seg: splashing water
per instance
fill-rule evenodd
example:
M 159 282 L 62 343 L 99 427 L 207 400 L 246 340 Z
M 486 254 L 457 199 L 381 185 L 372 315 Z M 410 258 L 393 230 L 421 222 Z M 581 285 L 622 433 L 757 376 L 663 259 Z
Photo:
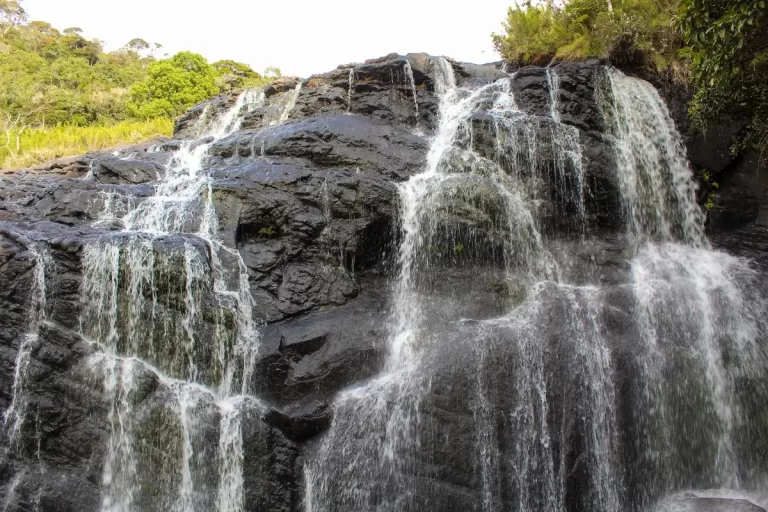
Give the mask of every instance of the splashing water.
M 459 89 L 446 59 L 433 59 L 433 82 L 440 97 L 439 124 L 430 146 L 424 171 L 399 185 L 401 236 L 389 334 L 389 355 L 380 376 L 335 398 L 333 425 L 305 462 L 305 509 L 310 512 L 357 510 L 402 511 L 440 509 L 441 490 L 430 487 L 436 479 L 460 479 L 462 475 L 441 473 L 446 460 L 471 464 L 467 510 L 526 512 L 580 510 L 607 512 L 648 510 L 661 496 L 681 489 L 719 487 L 746 489 L 765 486 L 765 475 L 749 447 L 763 434 L 749 429 L 758 413 L 747 389 L 759 391 L 768 360 L 761 341 L 767 304 L 758 275 L 745 260 L 712 251 L 703 233 L 703 217 L 695 201 L 695 187 L 675 125 L 653 86 L 608 68 L 604 88 L 596 90 L 616 157 L 615 172 L 627 225 L 629 282 L 621 286 L 574 285 L 552 256 L 547 235 L 550 219 L 575 219 L 567 228 L 584 240 L 591 236 L 584 200 L 588 195 L 579 129 L 568 124 L 561 102 L 559 69 L 546 69 L 551 106 L 548 118 L 520 113 L 507 78 L 472 90 Z M 490 240 L 499 233 L 500 257 L 491 262 L 503 265 L 507 289 L 522 285 L 522 298 L 500 317 L 483 320 L 456 319 L 435 296 L 430 276 L 468 250 L 473 234 L 451 218 L 456 212 L 484 223 L 483 249 L 471 268 L 479 272 L 489 255 Z M 629 340 L 615 340 L 616 296 L 627 296 L 632 319 L 622 332 Z M 462 420 L 443 426 L 438 418 L 446 412 L 472 415 L 473 443 L 466 444 Z M 447 240 L 452 250 L 449 258 L 441 252 Z M 473 389 L 469 398 L 451 388 Z M 451 444 L 454 434 L 465 444 Z
M 511 276 L 526 275 L 542 279 L 557 275 L 556 265 L 544 247 L 529 205 L 520 195 L 518 182 L 493 160 L 472 149 L 473 129 L 470 116 L 482 105 L 492 103 L 494 119 L 510 115 L 518 115 L 506 78 L 472 91 L 457 88 L 451 64 L 441 58 L 433 60 L 435 90 L 440 92 L 439 125 L 430 146 L 424 171 L 399 185 L 401 202 L 400 225 L 402 233 L 398 258 L 398 277 L 393 289 L 393 309 L 389 338 L 389 355 L 382 375 L 366 385 L 343 393 L 336 400 L 334 421 L 323 443 L 305 467 L 307 486 L 305 506 L 310 511 L 375 509 L 391 511 L 407 509 L 409 497 L 417 500 L 413 470 L 408 461 L 426 440 L 420 402 L 430 388 L 429 357 L 444 343 L 461 343 L 456 335 L 439 328 L 430 317 L 433 307 L 422 289 L 426 269 L 431 265 L 427 248 L 438 246 L 445 229 L 440 223 L 445 216 L 446 201 L 466 197 L 472 202 L 477 189 L 493 198 L 484 200 L 498 209 L 498 223 L 504 248 L 502 257 Z M 478 381 L 481 399 L 475 414 L 478 419 L 477 441 L 482 462 L 483 500 L 487 510 L 502 510 L 497 498 L 499 457 L 494 446 L 490 405 L 482 399 L 483 382 Z M 348 446 L 351 459 L 337 453 L 339 446 Z M 342 490 L 332 484 L 339 481 L 347 482 Z M 503 132 L 506 124 L 491 123 Z M 417 474 L 416 479 L 429 478 L 428 474 Z M 483 361 L 483 351 L 476 356 Z
M 627 76 L 614 69 L 608 69 L 608 76 L 611 99 L 602 103 L 609 105 L 603 111 L 611 133 L 614 137 L 622 196 L 630 223 L 630 233 L 642 241 L 651 240 L 663 241 L 678 240 L 694 246 L 707 246 L 703 230 L 703 215 L 695 200 L 695 183 L 691 178 L 691 173 L 680 136 L 666 106 L 656 90 L 648 82 Z

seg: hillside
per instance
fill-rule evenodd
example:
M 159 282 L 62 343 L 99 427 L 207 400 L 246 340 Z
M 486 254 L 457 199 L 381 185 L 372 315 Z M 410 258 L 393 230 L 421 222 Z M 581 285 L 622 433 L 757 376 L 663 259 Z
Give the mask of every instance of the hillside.
M 0 168 L 30 166 L 56 157 L 141 141 L 159 135 L 171 135 L 172 119 L 194 104 L 221 93 L 235 89 L 262 85 L 280 71 L 275 69 L 270 77 L 264 77 L 244 64 L 229 60 L 209 64 L 202 56 L 185 52 L 166 58 L 161 45 L 134 38 L 116 51 L 106 51 L 99 39 L 87 39 L 80 28 L 71 27 L 60 30 L 43 21 L 29 21 L 20 2 L 4 0 L 0 5 Z

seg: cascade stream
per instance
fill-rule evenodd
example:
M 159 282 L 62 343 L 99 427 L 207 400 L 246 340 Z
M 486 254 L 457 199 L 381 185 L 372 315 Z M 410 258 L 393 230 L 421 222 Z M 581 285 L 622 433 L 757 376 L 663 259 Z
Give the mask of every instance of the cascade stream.
M 87 225 L 77 227 L 77 249 L 66 248 L 65 237 L 44 238 L 51 221 L 22 224 L 17 234 L 0 216 L 0 241 L 21 260 L 28 304 L 16 309 L 12 379 L 3 416 L 3 511 L 55 510 L 47 491 L 61 475 L 44 437 L 62 427 L 39 420 L 55 408 L 28 389 L 61 374 L 41 370 L 43 360 L 66 366 L 46 338 L 71 336 L 82 343 L 64 394 L 88 396 L 88 416 L 98 417 L 104 448 L 87 463 L 98 468 L 98 510 L 106 512 L 162 511 L 391 512 L 684 512 L 686 495 L 744 498 L 768 507 L 767 421 L 763 407 L 768 397 L 768 300 L 764 276 L 753 261 L 718 250 L 709 239 L 682 137 L 660 93 L 649 83 L 607 66 L 594 64 L 594 128 L 574 121 L 576 88 L 557 64 L 537 71 L 543 94 L 531 101 L 533 71 L 473 70 L 446 58 L 419 54 L 379 59 L 295 82 L 290 80 L 198 106 L 180 137 L 147 150 L 145 159 L 167 152 L 154 177 L 128 185 L 97 181 L 104 164 L 93 159 L 72 185 L 77 190 L 97 189 Z M 349 336 L 379 337 L 361 360 L 327 327 L 339 319 L 345 313 L 362 326 Z M 367 279 L 381 289 L 374 302 L 359 283 Z M 267 206 L 248 204 L 248 197 L 269 190 Z M 376 165 L 401 159 L 406 163 L 388 174 Z M 330 352 L 316 381 L 308 368 Z M 374 312 L 345 307 L 372 300 Z M 376 200 L 384 213 L 365 224 Z M 58 304 L 76 295 L 76 313 Z M 336 389 L 321 379 L 341 372 Z M 118 151 L 108 163 L 134 161 Z M 602 161 L 593 148 L 605 149 L 610 161 Z M 77 287 L 60 276 L 77 274 Z M 17 463 L 33 452 L 33 464 Z
M 245 392 L 258 352 L 258 334 L 251 315 L 252 302 L 245 267 L 238 252 L 220 244 L 210 178 L 201 164 L 212 142 L 185 142 L 170 161 L 153 194 L 134 206 L 119 197 L 108 197 L 99 223 L 118 222 L 124 229 L 87 245 L 84 250 L 83 311 L 80 324 L 83 335 L 99 344 L 103 350 L 92 358 L 95 370 L 103 372 L 105 389 L 110 402 L 108 418 L 111 431 L 103 478 L 104 489 L 103 510 L 116 512 L 159 507 L 140 500 L 152 498 L 138 493 L 152 478 L 156 490 L 167 500 L 159 509 L 180 511 L 214 509 L 229 512 L 244 510 L 241 422 L 242 408 L 260 408 L 260 403 Z M 131 404 L 151 371 L 173 397 L 173 409 L 149 413 L 169 415 L 155 422 L 162 425 L 176 423 L 180 432 L 151 432 L 152 424 L 138 424 Z M 262 90 L 250 90 L 241 94 L 229 110 L 211 119 L 204 111 L 196 130 L 201 138 L 214 142 L 238 130 L 243 113 L 264 103 Z M 142 436 L 167 435 L 180 439 L 178 465 L 157 476 L 140 458 Z M 205 438 L 218 426 L 218 446 L 204 445 Z M 174 298 L 158 298 L 157 289 L 175 287 Z M 213 296 L 214 304 L 203 303 L 206 293 Z M 179 300 L 180 305 L 162 301 Z M 212 468 L 206 457 L 216 461 Z
M 763 487 L 765 475 L 746 460 L 735 435 L 746 420 L 739 408 L 738 381 L 745 375 L 763 374 L 767 360 L 763 346 L 765 298 L 752 287 L 757 276 L 745 261 L 712 250 L 703 233 L 703 222 L 680 137 L 661 98 L 650 84 L 609 69 L 599 96 L 615 155 L 627 236 L 634 250 L 627 255 L 633 281 L 629 288 L 636 306 L 639 342 L 626 365 L 636 366 L 638 391 L 631 410 L 635 430 L 631 456 L 639 459 L 644 475 L 623 475 L 620 423 L 628 420 L 618 408 L 614 357 L 599 318 L 612 299 L 600 285 L 570 274 L 571 255 L 546 240 L 541 191 L 554 188 L 565 210 L 578 220 L 569 227 L 573 239 L 585 237 L 584 183 L 579 132 L 559 119 L 557 71 L 548 69 L 550 119 L 526 115 L 518 109 L 506 79 L 474 89 L 458 88 L 448 61 L 436 59 L 434 80 L 440 97 L 439 126 L 431 143 L 425 170 L 400 186 L 401 232 L 387 363 L 381 375 L 366 385 L 350 389 L 336 398 L 334 423 L 305 465 L 306 511 L 371 510 L 439 510 L 450 505 L 440 502 L 438 484 L 441 468 L 413 461 L 441 452 L 439 414 L 429 395 L 440 395 L 439 386 L 474 386 L 470 428 L 475 430 L 475 446 L 465 448 L 481 481 L 482 504 L 473 503 L 471 510 L 518 512 L 584 510 L 607 512 L 647 509 L 666 489 Z M 430 269 L 442 264 L 434 247 L 473 236 L 445 222 L 455 197 L 477 202 L 494 216 L 493 240 L 483 240 L 494 254 L 476 255 L 468 271 L 480 272 L 485 257 L 500 260 L 511 295 L 523 293 L 500 317 L 477 321 L 454 314 L 473 297 L 456 294 L 449 305 L 431 297 Z M 552 346 L 538 328 L 557 307 L 569 346 L 561 346 L 560 375 L 551 375 Z M 574 503 L 566 480 L 573 448 L 584 451 L 586 502 Z M 496 151 L 490 155 L 476 148 L 475 114 L 482 110 L 489 118 Z M 441 380 L 468 379 L 444 365 L 467 365 L 476 382 L 446 384 Z M 498 364 L 506 364 L 506 383 L 495 382 Z

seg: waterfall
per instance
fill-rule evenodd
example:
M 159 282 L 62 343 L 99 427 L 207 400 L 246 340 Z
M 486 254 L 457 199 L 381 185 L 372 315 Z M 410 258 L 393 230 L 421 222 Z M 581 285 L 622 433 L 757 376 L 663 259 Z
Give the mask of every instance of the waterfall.
M 559 101 L 559 78 L 557 73 L 553 68 L 547 67 L 546 70 L 547 83 L 550 101 L 550 112 L 552 119 L 559 123 L 560 121 L 560 116 L 558 111 Z
M 703 232 L 703 215 L 695 200 L 695 189 L 682 142 L 667 109 L 655 89 L 646 82 L 608 70 L 611 99 L 604 111 L 613 135 L 621 190 L 630 234 L 638 246 L 631 264 L 642 350 L 638 357 L 643 390 L 635 412 L 637 425 L 648 433 L 639 449 L 650 476 L 640 489 L 645 502 L 650 502 L 662 487 L 683 488 L 703 485 L 740 489 L 762 478 L 745 459 L 736 436 L 745 428 L 745 413 L 738 386 L 759 373 L 768 360 L 760 342 L 765 326 L 763 319 L 767 301 L 759 294 L 758 276 L 746 261 L 712 250 Z M 697 411 L 682 412 L 693 401 Z
M 419 497 L 410 474 L 414 471 L 408 461 L 425 441 L 421 401 L 430 388 L 430 358 L 445 344 L 460 343 L 455 334 L 438 326 L 434 314 L 439 315 L 440 305 L 431 303 L 425 287 L 429 268 L 444 256 L 433 250 L 448 240 L 471 235 L 459 227 L 442 225 L 450 201 L 457 197 L 470 203 L 480 197 L 494 211 L 493 224 L 499 240 L 492 241 L 500 248 L 498 257 L 506 267 L 511 288 L 540 279 L 556 279 L 559 273 L 555 260 L 546 248 L 533 213 L 534 206 L 524 198 L 518 176 L 506 172 L 499 163 L 499 154 L 489 155 L 473 148 L 473 141 L 478 135 L 472 125 L 472 113 L 490 102 L 491 131 L 499 152 L 505 151 L 507 140 L 526 152 L 535 150 L 535 142 L 525 138 L 521 143 L 509 135 L 529 121 L 517 110 L 506 78 L 471 91 L 457 87 L 451 65 L 443 58 L 433 60 L 435 89 L 440 92 L 439 125 L 430 146 L 424 171 L 399 185 L 401 202 L 400 227 L 402 232 L 398 260 L 398 276 L 393 287 L 393 312 L 390 324 L 389 354 L 383 374 L 367 385 L 343 393 L 336 401 L 334 421 L 315 457 L 305 468 L 307 483 L 307 508 L 312 511 L 369 509 L 396 510 L 407 508 L 408 496 Z M 495 492 L 498 462 L 490 441 L 493 436 L 486 419 L 485 431 L 479 421 L 477 439 L 481 453 L 487 510 L 497 509 Z M 351 461 L 336 453 L 337 446 L 349 446 L 350 453 L 358 453 Z M 480 420 L 491 412 L 481 407 L 474 412 Z M 332 482 L 341 480 L 348 482 L 344 490 L 334 488 Z M 358 437 L 365 427 L 375 429 L 362 440 Z M 456 318 L 441 319 L 453 328 Z M 478 350 L 477 356 L 482 364 L 483 352 Z M 460 251 L 458 244 L 448 250 Z M 517 121 L 507 123 L 510 116 Z
M 30 298 L 29 302 L 30 306 L 28 317 L 28 330 L 23 336 L 15 359 L 14 378 L 11 389 L 12 393 L 12 402 L 4 414 L 3 421 L 10 448 L 16 449 L 19 436 L 26 418 L 27 403 L 24 389 L 27 370 L 30 361 L 32 350 L 36 347 L 39 340 L 39 332 L 41 323 L 45 321 L 46 315 L 46 267 L 52 263 L 50 255 L 46 246 L 42 245 L 29 244 L 28 249 L 34 260 L 35 264 Z
M 768 364 L 762 340 L 768 303 L 758 290 L 760 277 L 747 261 L 712 250 L 703 232 L 703 216 L 695 200 L 695 187 L 678 132 L 658 92 L 648 83 L 608 68 L 594 99 L 602 111 L 616 161 L 615 176 L 624 213 L 629 283 L 613 286 L 572 277 L 567 266 L 574 249 L 551 240 L 557 230 L 578 245 L 592 240 L 585 202 L 589 196 L 580 130 L 567 123 L 568 115 L 559 108 L 561 81 L 556 66 L 545 71 L 551 105 L 548 118 L 519 111 L 508 78 L 473 89 L 460 87 L 446 59 L 433 59 L 431 77 L 440 99 L 438 124 L 423 171 L 400 184 L 400 230 L 397 272 L 393 285 L 387 361 L 378 377 L 336 396 L 332 426 L 306 459 L 304 509 L 311 512 L 357 510 L 406 511 L 452 508 L 488 512 L 511 510 L 522 512 L 590 510 L 598 512 L 645 511 L 663 496 L 678 491 L 719 487 L 747 491 L 764 485 L 766 475 L 749 447 L 763 432 L 750 429 L 749 415 L 759 414 L 747 392 Z M 455 266 L 480 278 L 492 268 L 503 268 L 504 311 L 479 318 L 463 315 L 472 299 L 470 290 L 457 290 L 444 297 L 435 292 L 443 270 Z M 632 319 L 624 331 L 631 341 L 615 340 L 610 319 L 617 296 L 628 297 Z M 464 502 L 442 503 L 441 481 L 472 489 Z M 465 481 L 436 462 L 454 459 L 469 465 Z M 439 419 L 449 408 L 442 395 L 454 396 L 457 417 L 444 426 Z
M 295 106 L 299 96 L 303 83 L 300 81 L 293 90 L 287 93 L 288 99 L 281 113 L 278 123 L 282 123 L 288 120 L 289 117 Z
M 419 114 L 419 107 L 418 103 L 417 90 L 414 77 L 412 68 L 410 62 L 406 61 L 404 68 L 406 75 L 407 80 L 412 92 L 414 105 L 414 117 L 418 122 Z
M 118 224 L 123 230 L 101 236 L 85 245 L 82 258 L 83 266 L 81 332 L 101 348 L 90 364 L 102 376 L 107 401 L 110 433 L 103 475 L 103 510 L 117 512 L 149 507 L 182 511 L 215 509 L 230 512 L 244 509 L 242 464 L 236 462 L 242 446 L 239 412 L 253 372 L 259 348 L 259 336 L 251 314 L 253 304 L 247 270 L 238 251 L 225 247 L 218 239 L 218 222 L 213 203 L 213 183 L 203 164 L 211 143 L 239 129 L 244 113 L 264 104 L 263 90 L 249 90 L 240 94 L 230 109 L 210 119 L 209 112 L 202 113 L 197 132 L 208 138 L 203 142 L 184 142 L 166 166 L 165 175 L 156 183 L 154 195 L 133 204 L 107 196 L 99 224 Z M 155 479 L 143 469 L 147 463 L 142 444 L 150 434 L 148 428 L 179 441 L 169 449 L 178 454 L 169 457 L 170 472 Z M 170 392 L 169 404 L 160 417 L 147 419 L 136 411 L 151 374 Z M 211 428 L 219 429 L 218 479 L 212 479 L 200 459 L 208 449 L 200 445 Z M 148 503 L 146 493 L 153 485 L 162 490 L 166 503 Z
M 652 85 L 647 82 L 629 77 L 614 69 L 608 69 L 611 98 L 603 112 L 616 148 L 618 174 L 622 195 L 631 233 L 642 241 L 649 240 L 666 241 L 676 239 L 684 243 L 696 246 L 707 244 L 703 232 L 703 215 L 695 200 L 695 187 L 680 136 L 664 102 Z
M 349 114 L 351 113 L 352 99 L 352 95 L 354 87 L 355 75 L 354 68 L 350 68 L 349 71 L 348 81 L 347 102 L 347 109 L 346 113 Z
M 592 61 L 507 72 L 418 55 L 420 84 L 417 88 L 411 63 L 392 56 L 365 66 L 366 79 L 345 68 L 308 80 L 301 115 L 319 114 L 256 134 L 238 133 L 245 118 L 263 125 L 286 122 L 296 106 L 302 83 L 267 103 L 263 89 L 207 104 L 190 130 L 199 139 L 170 143 L 144 163 L 169 157 L 162 173 L 148 185 L 102 185 L 94 158 L 84 180 L 67 182 L 59 209 L 71 198 L 92 197 L 93 225 L 61 225 L 62 216 L 45 214 L 53 201 L 30 186 L 17 194 L 23 236 L 3 230 L 1 262 L 10 274 L 7 377 L 3 506 L 28 510 L 55 508 L 65 484 L 107 512 L 161 511 L 188 512 L 298 508 L 310 512 L 432 512 L 638 512 L 688 510 L 691 497 L 738 497 L 766 501 L 768 418 L 768 298 L 763 264 L 719 251 L 708 238 L 684 144 L 661 95 L 651 84 Z M 358 303 L 313 270 L 353 262 L 358 255 Z M 273 302 L 256 305 L 251 285 L 274 295 L 282 320 L 266 327 L 253 320 L 257 305 L 271 319 Z M 412 93 L 417 123 L 421 93 L 424 134 L 412 134 L 396 96 Z M 371 116 L 346 117 L 338 81 L 347 82 L 346 111 L 355 100 L 377 109 Z M 51 448 L 57 439 L 67 452 L 83 435 L 100 431 L 104 439 L 82 446 L 89 458 Z M 237 248 L 223 244 L 219 215 L 237 227 Z M 393 251 L 376 237 L 393 218 Z M 292 226 L 266 241 L 261 226 Z M 387 281 L 387 299 L 364 286 Z M 428 139 L 420 170 L 410 168 Z M 67 461 L 89 471 L 72 477 Z M 282 304 L 296 304 L 309 297 L 295 315 Z M 239 210 L 230 202 L 263 200 Z M 79 298 L 78 318 L 71 316 L 73 295 Z M 265 162 L 265 136 L 275 158 Z M 264 402 L 251 393 L 267 386 Z M 100 477 L 101 497 L 90 495 Z M 402 161 L 390 170 L 386 155 Z M 79 296 L 70 284 L 80 277 Z

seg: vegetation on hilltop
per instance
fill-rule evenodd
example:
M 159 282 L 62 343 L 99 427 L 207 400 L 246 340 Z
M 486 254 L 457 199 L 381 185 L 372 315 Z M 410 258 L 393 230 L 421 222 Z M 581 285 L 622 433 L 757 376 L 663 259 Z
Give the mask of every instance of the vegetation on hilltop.
M 127 143 L 160 135 L 169 135 L 172 127 L 171 119 L 194 104 L 223 92 L 261 85 L 271 78 L 257 73 L 245 64 L 229 60 L 209 64 L 202 56 L 184 51 L 164 60 L 155 56 L 163 47 L 135 37 L 119 50 L 106 52 L 101 41 L 85 39 L 81 29 L 73 27 L 60 31 L 44 21 L 30 21 L 20 0 L 0 0 L 0 168 L 31 165 L 55 157 Z M 280 73 L 276 68 L 269 68 L 269 75 Z
M 671 22 L 677 11 L 678 0 L 569 0 L 560 5 L 550 0 L 544 3 L 534 5 L 528 0 L 524 4 L 510 8 L 504 25 L 505 33 L 492 35 L 496 49 L 508 60 L 521 65 L 532 64 L 546 65 L 552 60 L 580 60 L 592 57 L 610 57 L 615 60 L 633 61 L 644 56 L 660 69 L 666 69 L 676 62 L 682 38 Z
M 658 72 L 667 72 L 676 80 L 692 86 L 695 92 L 690 111 L 693 127 L 704 130 L 713 125 L 724 112 L 737 112 L 750 121 L 748 126 L 733 149 L 736 153 L 754 149 L 768 154 L 768 11 L 765 0 L 568 0 L 558 3 L 551 0 L 535 4 L 528 0 L 521 5 L 509 8 L 503 34 L 492 34 L 495 47 L 507 60 L 518 65 L 545 65 L 554 60 L 581 60 L 592 57 L 608 58 L 618 66 L 642 66 Z

